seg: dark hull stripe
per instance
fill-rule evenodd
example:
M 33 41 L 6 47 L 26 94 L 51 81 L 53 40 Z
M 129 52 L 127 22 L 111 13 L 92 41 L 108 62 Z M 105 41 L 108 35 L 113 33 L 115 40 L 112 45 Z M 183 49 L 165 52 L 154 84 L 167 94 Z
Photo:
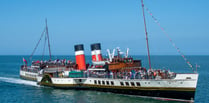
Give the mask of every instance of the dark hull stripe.
M 143 96 L 158 97 L 171 98 L 178 99 L 189 100 L 194 99 L 195 93 L 195 88 L 156 88 L 148 87 L 150 88 L 144 87 L 134 87 L 116 86 L 109 86 L 95 85 L 77 84 L 69 84 L 67 85 L 59 84 L 43 83 L 42 81 L 41 85 L 54 87 L 55 88 L 69 89 L 86 90 L 93 90 L 107 92 L 118 93 L 123 94 L 136 95 Z

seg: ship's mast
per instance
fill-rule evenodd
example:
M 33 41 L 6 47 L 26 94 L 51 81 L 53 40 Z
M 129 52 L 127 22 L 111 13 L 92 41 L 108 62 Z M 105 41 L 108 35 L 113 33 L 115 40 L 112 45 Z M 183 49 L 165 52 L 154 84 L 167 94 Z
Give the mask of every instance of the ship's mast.
M 146 25 L 146 21 L 144 11 L 144 7 L 143 0 L 141 0 L 142 8 L 143 14 L 144 24 L 146 37 L 147 48 L 148 56 L 149 65 L 149 69 L 151 69 L 151 64 L 150 55 L 149 48 L 148 35 Z
M 48 45 L 49 51 L 50 61 L 51 59 L 51 52 L 50 45 L 48 32 L 47 19 L 45 19 L 46 25 L 46 33 L 48 40 Z
M 40 38 L 33 51 L 31 55 L 30 54 L 30 59 L 32 59 L 32 57 L 36 50 L 43 36 L 45 36 L 45 40 L 44 44 L 43 55 L 41 56 L 44 56 L 44 53 L 46 41 L 48 38 L 48 43 L 49 53 L 50 59 L 48 60 L 51 60 L 51 52 L 49 39 L 48 28 L 47 23 L 47 19 L 45 19 L 46 26 L 43 31 Z M 42 58 L 43 60 L 43 57 Z

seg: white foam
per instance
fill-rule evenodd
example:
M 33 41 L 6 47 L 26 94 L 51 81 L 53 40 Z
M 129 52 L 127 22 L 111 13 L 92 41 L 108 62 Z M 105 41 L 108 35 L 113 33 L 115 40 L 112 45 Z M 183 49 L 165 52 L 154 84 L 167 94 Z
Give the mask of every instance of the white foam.
M 28 85 L 33 86 L 39 87 L 40 86 L 36 84 L 38 83 L 34 81 L 30 81 L 17 78 L 1 77 L 0 76 L 0 81 L 11 83 L 18 84 Z

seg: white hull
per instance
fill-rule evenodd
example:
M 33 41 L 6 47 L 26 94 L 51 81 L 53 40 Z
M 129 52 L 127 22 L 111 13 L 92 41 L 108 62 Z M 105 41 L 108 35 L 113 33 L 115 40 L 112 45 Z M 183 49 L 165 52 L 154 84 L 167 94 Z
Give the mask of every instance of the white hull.
M 126 86 L 126 83 L 124 82 L 128 82 L 129 86 L 137 86 L 136 82 L 137 83 L 138 82 L 140 83 L 140 87 L 163 87 L 167 88 L 167 87 L 184 88 L 196 88 L 198 78 L 198 74 L 178 74 L 177 73 L 176 78 L 172 79 L 158 79 L 160 80 L 152 79 L 118 79 L 100 78 L 54 78 L 52 77 L 51 79 L 53 84 L 61 84 L 65 85 L 72 84 L 80 84 L 95 85 L 108 85 L 107 82 L 108 80 L 109 82 L 109 86 Z M 37 79 L 38 82 L 41 82 L 42 78 L 43 77 L 38 76 Z M 111 85 L 111 81 L 112 81 L 114 85 Z M 77 81 L 79 80 L 83 80 L 81 82 Z M 94 80 L 98 82 L 95 84 Z M 124 85 L 121 85 L 121 83 L 122 81 Z M 104 81 L 104 83 L 101 82 Z M 130 83 L 133 82 L 132 84 Z M 100 84 L 99 83 L 100 80 Z
M 27 80 L 31 80 L 36 81 L 37 79 L 38 73 L 36 73 L 28 71 L 20 70 L 20 77 Z
M 99 78 L 53 78 L 53 77 L 47 80 L 47 82 L 42 80 L 45 77 L 38 76 L 37 78 L 37 82 L 41 85 L 49 86 L 57 88 L 61 88 L 80 89 L 86 89 L 104 91 L 127 94 L 144 96 L 159 97 L 170 98 L 188 100 L 192 100 L 194 99 L 197 83 L 198 78 L 198 74 L 176 74 L 176 78 L 172 79 L 158 79 L 160 80 L 152 79 L 119 79 Z

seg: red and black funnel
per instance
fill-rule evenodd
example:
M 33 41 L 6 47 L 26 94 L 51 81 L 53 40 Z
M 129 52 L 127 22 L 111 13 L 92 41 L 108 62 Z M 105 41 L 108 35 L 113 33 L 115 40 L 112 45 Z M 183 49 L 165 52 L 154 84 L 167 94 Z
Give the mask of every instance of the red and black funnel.
M 84 48 L 83 44 L 79 44 L 74 46 L 76 59 L 76 64 L 78 65 L 78 69 L 81 70 L 86 70 L 85 56 L 84 53 Z

